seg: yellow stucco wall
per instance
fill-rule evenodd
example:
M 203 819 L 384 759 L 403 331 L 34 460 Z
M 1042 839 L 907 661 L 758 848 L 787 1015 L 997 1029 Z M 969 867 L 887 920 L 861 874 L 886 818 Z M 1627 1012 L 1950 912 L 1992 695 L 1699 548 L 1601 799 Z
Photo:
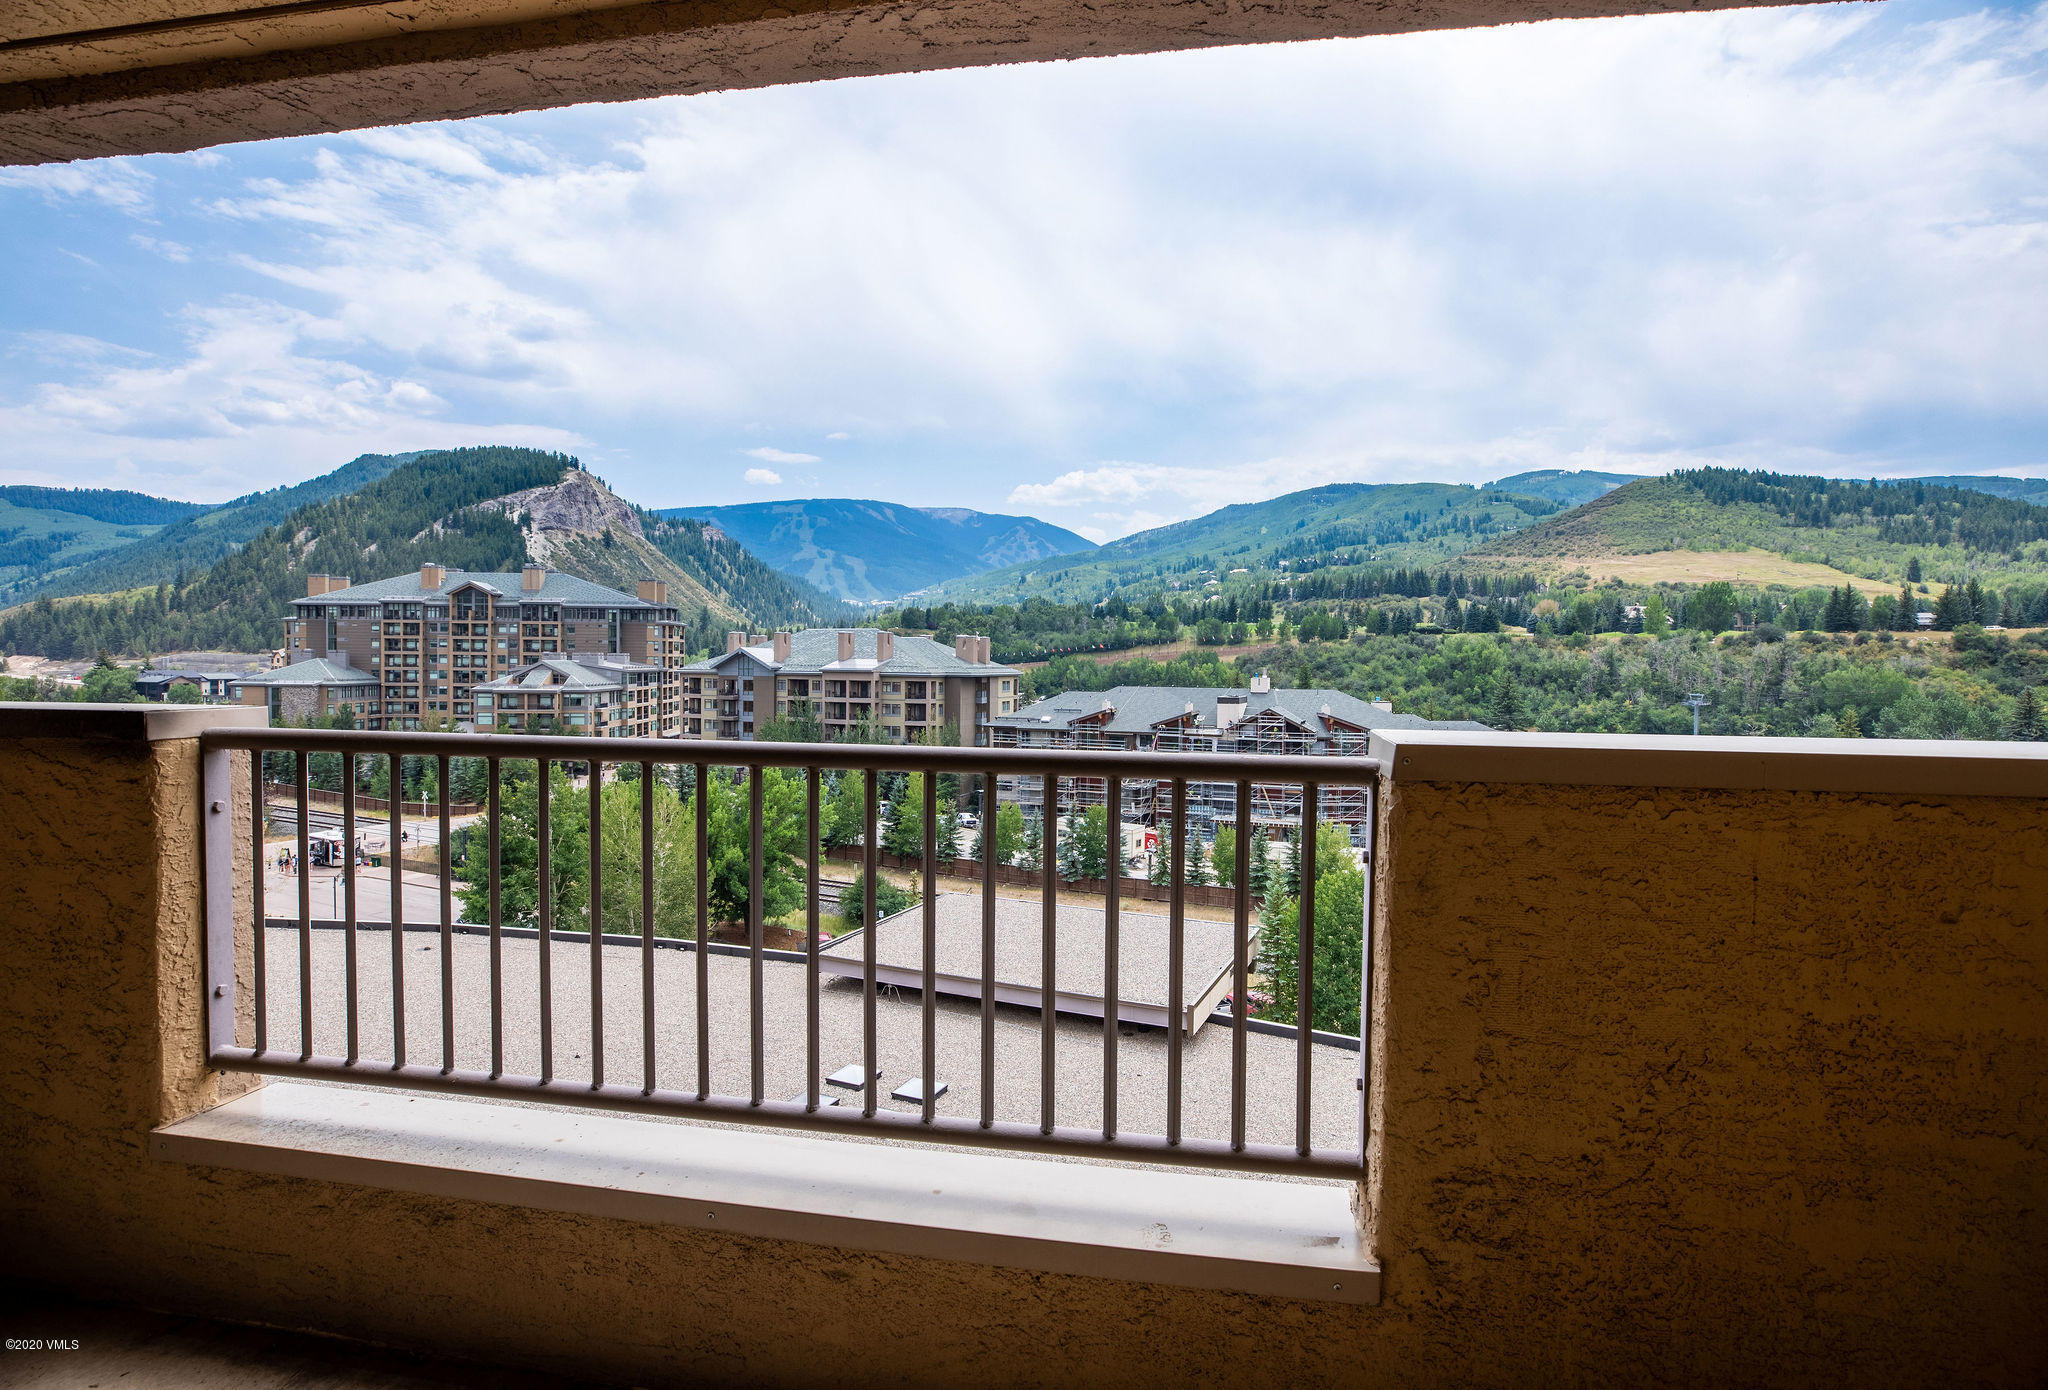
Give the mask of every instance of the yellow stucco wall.
M 0 892 L 0 1235 L 23 1273 L 147 1303 L 662 1384 L 1031 1385 L 1634 1383 L 1657 1376 L 1712 1384 L 2030 1382 L 2048 1370 L 2023 1313 L 2044 1296 L 2040 1094 L 2043 1071 L 2040 908 L 2048 893 L 2048 844 L 2038 802 L 1405 785 L 1388 798 L 1378 948 L 1381 1189 L 1374 1214 L 1386 1269 L 1381 1307 L 1315 1305 L 812 1247 L 162 1163 L 145 1157 L 147 1128 L 214 1095 L 199 1058 L 194 744 L 0 743 L 0 831 L 23 850 Z M 108 804 L 136 807 L 135 824 L 105 818 Z

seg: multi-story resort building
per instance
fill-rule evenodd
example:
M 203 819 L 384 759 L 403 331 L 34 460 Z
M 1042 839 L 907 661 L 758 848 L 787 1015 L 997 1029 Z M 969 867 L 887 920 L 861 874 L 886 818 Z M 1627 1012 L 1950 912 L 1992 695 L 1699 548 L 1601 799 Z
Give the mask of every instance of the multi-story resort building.
M 955 730 L 960 746 L 987 746 L 990 723 L 1013 712 L 1018 702 L 1020 671 L 991 661 L 988 637 L 957 636 L 950 647 L 932 639 L 865 628 L 780 632 L 768 637 L 729 632 L 723 653 L 683 668 L 683 735 L 689 738 L 751 740 L 758 724 L 807 703 L 816 711 L 829 740 L 868 723 L 893 742 L 906 742 L 943 729 Z
M 427 563 L 418 572 L 357 585 L 344 576 L 310 575 L 307 594 L 285 621 L 285 665 L 238 681 L 240 702 L 268 706 L 274 718 L 295 719 L 327 714 L 348 703 L 362 727 L 387 730 L 419 729 L 423 722 L 496 728 L 501 696 L 518 695 L 522 724 L 531 700 L 556 683 L 587 704 L 558 708 L 555 715 L 604 713 L 607 733 L 622 724 L 649 737 L 681 734 L 684 627 L 660 580 L 641 580 L 632 595 L 533 564 L 516 573 L 462 572 Z
M 1434 721 L 1394 712 L 1388 702 L 1369 702 L 1333 689 L 1274 689 L 1263 672 L 1245 689 L 1125 686 L 1097 692 L 1069 692 L 1046 698 L 990 722 L 992 746 L 1363 757 L 1370 733 L 1377 729 L 1484 729 L 1471 721 Z M 1252 784 L 1251 822 L 1278 830 L 1297 829 L 1301 819 L 1301 789 L 1294 784 Z M 1187 793 L 1191 833 L 1236 820 L 1236 784 L 1189 782 Z M 1318 812 L 1323 822 L 1346 825 L 1356 842 L 1362 840 L 1369 807 L 1363 789 L 1327 787 L 1319 791 Z M 1150 824 L 1166 818 L 1172 782 L 1130 778 L 1123 783 L 1124 818 Z M 1043 788 L 1039 777 L 999 778 L 998 801 L 1019 803 L 1030 814 L 1044 807 Z M 1104 804 L 1107 784 L 1097 778 L 1068 778 L 1059 787 L 1059 809 Z

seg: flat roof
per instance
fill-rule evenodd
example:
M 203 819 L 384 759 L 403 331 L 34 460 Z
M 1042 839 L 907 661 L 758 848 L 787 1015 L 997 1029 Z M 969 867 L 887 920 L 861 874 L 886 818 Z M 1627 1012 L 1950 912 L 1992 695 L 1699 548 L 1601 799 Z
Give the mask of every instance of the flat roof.
M 1054 982 L 1057 1010 L 1100 1018 L 1105 1013 L 1106 915 L 1104 908 L 1063 900 L 1056 907 Z M 1167 1019 L 1170 917 L 1162 914 L 1125 911 L 1120 916 L 1117 985 L 1120 1019 L 1162 1028 Z M 1042 907 L 1037 899 L 996 898 L 994 972 L 997 1000 L 1037 1008 L 1043 998 Z M 940 993 L 978 1000 L 981 996 L 982 901 L 978 894 L 942 893 L 936 899 L 935 985 Z M 1195 1032 L 1229 992 L 1233 962 L 1232 923 L 1190 918 L 1184 922 L 1182 1027 Z M 921 988 L 923 964 L 923 912 L 921 903 L 883 919 L 876 927 L 877 978 L 900 987 Z M 821 970 L 858 978 L 864 969 L 866 939 L 858 932 L 842 937 L 820 952 Z M 1258 930 L 1249 929 L 1248 962 L 1255 957 Z
M 805 1093 L 805 965 L 770 958 L 762 964 L 765 1095 L 786 1101 Z M 696 1079 L 695 951 L 654 949 L 656 1084 L 689 1089 Z M 749 1095 L 749 960 L 715 952 L 708 957 L 711 1089 L 728 1097 Z M 642 1085 L 641 952 L 636 946 L 601 947 L 606 1081 Z M 1247 1138 L 1253 1142 L 1291 1144 L 1294 1138 L 1295 1039 L 1247 1031 Z M 1103 1030 L 1098 1020 L 1060 1013 L 1055 1020 L 1056 1117 L 1059 1124 L 1098 1128 L 1102 1118 Z M 1183 1132 L 1192 1138 L 1229 1138 L 1232 1031 L 1219 1024 L 1183 1040 Z M 1002 1121 L 1038 1123 L 1040 1019 L 1037 1009 L 999 1003 L 995 1017 L 995 1115 Z M 551 942 L 555 1075 L 571 1080 L 590 1077 L 590 949 L 585 941 Z M 978 1118 L 981 1094 L 979 1003 L 941 995 L 936 1006 L 936 1079 L 949 1085 L 934 1105 L 943 1116 Z M 1166 1033 L 1128 1025 L 1120 1030 L 1118 1058 L 1119 1131 L 1130 1134 L 1162 1134 L 1165 1122 Z M 456 1067 L 488 1071 L 491 1060 L 489 938 L 460 932 L 453 937 Z M 1311 1131 L 1317 1147 L 1355 1148 L 1359 1133 L 1358 1052 L 1319 1041 L 1311 1045 Z M 502 943 L 505 1064 L 509 1075 L 535 1075 L 539 1069 L 538 940 L 507 936 Z M 891 1099 L 889 1090 L 922 1072 L 922 1007 L 917 990 L 884 988 L 876 996 L 880 1108 L 914 1115 L 920 1107 Z M 441 1055 L 439 929 L 408 930 L 404 953 L 408 1056 L 437 1063 Z M 821 1092 L 857 1105 L 858 1094 L 823 1085 L 823 1077 L 862 1058 L 862 990 L 856 981 L 824 977 L 819 990 Z M 358 949 L 360 1046 L 365 1059 L 391 1056 L 390 951 L 382 923 L 363 929 Z M 317 928 L 312 934 L 315 1051 L 338 1055 L 344 1046 L 346 985 L 343 931 Z M 266 932 L 270 1047 L 297 1049 L 297 928 L 275 926 Z M 238 1041 L 252 1042 L 246 1020 Z M 316 880 L 316 902 L 328 890 Z

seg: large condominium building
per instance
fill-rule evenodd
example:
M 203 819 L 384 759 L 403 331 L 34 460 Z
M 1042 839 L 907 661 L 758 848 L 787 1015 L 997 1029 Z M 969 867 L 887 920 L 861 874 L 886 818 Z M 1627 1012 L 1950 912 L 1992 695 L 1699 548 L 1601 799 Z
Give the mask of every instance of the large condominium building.
M 1374 729 L 1484 729 L 1468 721 L 1434 721 L 1394 712 L 1386 702 L 1369 702 L 1333 689 L 1274 689 L 1263 672 L 1245 689 L 1124 686 L 1097 692 L 1069 692 L 1047 698 L 991 721 L 992 746 L 1363 757 Z M 1285 832 L 1301 824 L 1301 792 L 1298 785 L 1252 783 L 1251 822 Z M 1188 783 L 1189 824 L 1199 830 L 1236 820 L 1235 783 Z M 1122 802 L 1126 818 L 1151 824 L 1166 817 L 1171 781 L 1131 778 L 1124 781 Z M 1358 840 L 1367 821 L 1368 804 L 1363 789 L 1324 787 L 1318 795 L 1318 815 L 1326 822 L 1345 825 Z M 1044 807 L 1041 779 L 1004 777 L 998 780 L 998 801 L 1019 803 L 1031 813 Z M 1096 778 L 1061 779 L 1059 808 L 1104 804 L 1107 784 Z
M 608 653 L 578 652 L 568 657 L 547 657 L 473 688 L 474 724 L 479 732 L 520 732 L 547 731 L 618 738 L 659 736 L 664 668 Z
M 682 732 L 683 624 L 661 581 L 641 580 L 635 596 L 536 565 L 517 573 L 462 572 L 427 563 L 419 572 L 356 585 L 345 576 L 313 575 L 285 625 L 285 666 L 239 682 L 242 703 L 270 705 L 275 717 L 301 718 L 349 704 L 364 727 L 389 730 L 418 729 L 423 721 L 478 725 L 477 690 L 554 658 L 610 658 L 605 668 L 617 677 L 640 665 L 654 670 L 653 717 L 629 721 L 660 737 Z
M 991 720 L 1013 712 L 1019 700 L 1019 671 L 990 661 L 989 638 L 962 635 L 949 646 L 932 639 L 865 628 L 775 633 L 768 637 L 729 632 L 723 653 L 683 668 L 683 736 L 710 739 L 753 739 L 757 725 L 806 703 L 817 712 L 829 740 L 867 722 L 895 742 L 913 742 L 919 735 L 951 728 L 962 746 L 986 746 Z

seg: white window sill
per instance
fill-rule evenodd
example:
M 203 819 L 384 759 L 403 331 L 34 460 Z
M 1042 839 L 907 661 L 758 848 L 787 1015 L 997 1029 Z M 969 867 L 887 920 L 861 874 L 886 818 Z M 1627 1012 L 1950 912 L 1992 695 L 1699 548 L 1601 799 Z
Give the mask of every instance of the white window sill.
M 1262 1180 L 1170 1169 L 1078 1164 L 984 1152 L 823 1140 L 764 1130 L 673 1124 L 589 1112 L 289 1082 L 273 1082 L 246 1096 L 156 1131 L 150 1152 L 164 1160 L 644 1222 L 733 1231 L 751 1236 L 1062 1273 L 1358 1304 L 1378 1303 L 1378 1265 L 1361 1249 L 1349 1186 Z

